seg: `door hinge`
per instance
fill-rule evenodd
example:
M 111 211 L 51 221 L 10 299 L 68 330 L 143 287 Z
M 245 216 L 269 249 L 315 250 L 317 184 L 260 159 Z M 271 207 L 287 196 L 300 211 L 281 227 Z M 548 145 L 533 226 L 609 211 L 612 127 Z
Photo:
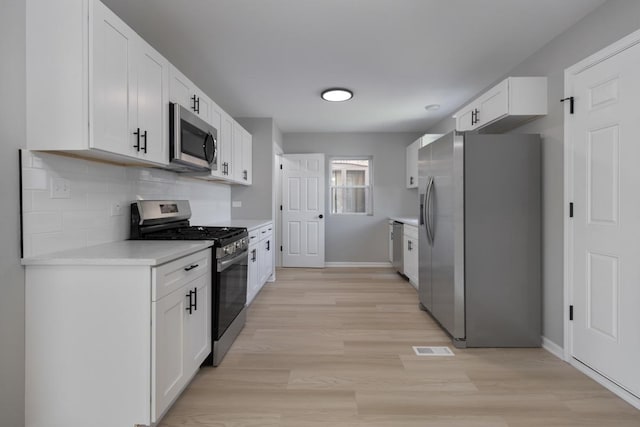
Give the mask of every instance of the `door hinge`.
M 280 211 L 284 210 L 283 209 L 283 205 L 280 205 Z
M 569 217 L 572 218 L 574 217 L 574 206 L 573 202 L 570 202 L 569 207 Z
M 280 166 L 280 170 L 284 169 L 283 168 L 283 165 L 282 164 L 278 165 Z
M 572 321 L 573 321 L 573 305 L 570 305 L 569 308 L 569 320 Z
M 574 97 L 572 96 L 570 97 L 564 98 L 560 100 L 560 102 L 564 102 L 568 100 L 569 102 L 570 108 L 569 106 L 570 114 L 574 114 Z
M 280 246 L 280 250 L 282 253 L 283 249 L 283 246 Z

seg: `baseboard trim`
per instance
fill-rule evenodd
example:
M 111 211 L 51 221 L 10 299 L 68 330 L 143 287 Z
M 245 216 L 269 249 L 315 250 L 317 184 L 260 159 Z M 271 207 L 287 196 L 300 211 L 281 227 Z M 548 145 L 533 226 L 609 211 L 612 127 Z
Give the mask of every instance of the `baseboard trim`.
M 326 262 L 324 267 L 353 267 L 357 268 L 359 267 L 363 268 L 370 267 L 390 267 L 393 265 L 389 262 Z
M 631 405 L 640 410 L 640 398 L 634 395 L 591 368 L 571 356 L 570 364 L 580 371 Z
M 547 338 L 543 336 L 542 337 L 542 347 L 550 353 L 558 358 L 562 360 L 566 360 L 564 358 L 564 350 L 563 348 Z

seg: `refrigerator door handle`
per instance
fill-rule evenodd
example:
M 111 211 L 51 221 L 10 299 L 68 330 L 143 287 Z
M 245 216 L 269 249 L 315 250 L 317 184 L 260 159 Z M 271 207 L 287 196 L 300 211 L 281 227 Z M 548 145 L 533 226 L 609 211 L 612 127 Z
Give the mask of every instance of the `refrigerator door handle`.
M 425 200 L 423 208 L 424 208 L 423 214 L 425 219 L 425 225 L 427 237 L 430 244 L 433 244 L 433 236 L 431 231 L 430 222 L 429 212 L 431 212 L 431 194 L 433 183 L 433 177 L 430 176 L 427 184 L 426 191 Z
M 427 204 L 426 203 L 427 208 L 426 217 L 426 224 L 429 237 L 432 246 L 434 242 L 433 217 L 433 196 L 434 184 L 435 180 L 434 177 L 430 177 L 428 189 Z

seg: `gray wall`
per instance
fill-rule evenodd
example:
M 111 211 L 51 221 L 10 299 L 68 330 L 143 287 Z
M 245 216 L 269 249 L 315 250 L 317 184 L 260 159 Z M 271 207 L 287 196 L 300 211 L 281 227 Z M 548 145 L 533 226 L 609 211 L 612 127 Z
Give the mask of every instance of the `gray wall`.
M 282 135 L 271 118 L 238 118 L 237 120 L 252 136 L 252 185 L 247 187 L 239 185 L 232 186 L 231 195 L 231 200 L 243 202 L 241 208 L 231 208 L 231 215 L 233 219 L 272 219 L 273 162 L 274 164 L 273 143 L 282 142 Z
M 563 105 L 558 101 L 564 97 L 564 70 L 572 65 L 636 30 L 640 29 L 640 2 L 636 0 L 610 0 L 503 76 L 548 76 L 549 114 L 520 128 L 514 132 L 531 133 L 541 133 L 543 140 L 543 271 L 543 335 L 558 345 L 563 347 L 563 314 L 564 198 L 564 167 L 563 144 L 564 120 Z M 451 131 L 454 127 L 453 119 L 447 119 L 429 129 L 430 134 Z
M 387 220 L 389 216 L 416 216 L 414 208 L 417 191 L 405 189 L 405 147 L 420 136 L 414 133 L 285 133 L 284 138 L 284 153 L 323 153 L 327 155 L 326 174 L 328 184 L 329 156 L 373 156 L 373 216 L 326 215 L 325 240 L 326 262 L 388 262 L 388 237 Z M 329 195 L 327 191 L 326 198 L 326 211 L 329 212 Z
M 3 207 L 0 211 L 0 421 L 0 426 L 15 427 L 24 426 L 24 269 L 20 266 L 19 177 L 18 149 L 24 147 L 26 126 L 25 97 L 25 0 L 3 0 L 0 15 L 0 85 L 0 92 L 4 101 L 0 106 L 0 139 L 3 151 L 0 157 L 0 193 L 4 200 Z

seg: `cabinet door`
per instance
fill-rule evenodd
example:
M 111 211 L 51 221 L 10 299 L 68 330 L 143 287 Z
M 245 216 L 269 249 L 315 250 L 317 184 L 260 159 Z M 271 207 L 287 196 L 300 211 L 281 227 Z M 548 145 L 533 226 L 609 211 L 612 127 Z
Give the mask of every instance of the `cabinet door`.
M 234 121 L 233 140 L 231 168 L 230 175 L 232 179 L 239 182 L 243 182 L 242 165 L 242 144 L 243 134 L 245 131 L 238 123 Z
M 189 377 L 198 370 L 201 364 L 211 351 L 211 276 L 207 274 L 195 280 L 186 286 L 187 291 L 195 291 L 192 299 L 194 306 L 190 314 L 187 310 L 186 323 L 188 342 L 186 349 L 185 362 L 186 364 L 185 371 Z
M 194 94 L 196 97 L 196 104 L 197 110 L 196 112 L 199 117 L 204 120 L 209 124 L 211 120 L 212 108 L 213 101 L 200 90 L 195 87 Z
M 479 125 L 475 120 L 475 116 L 474 112 L 478 106 L 475 103 L 462 110 L 456 114 L 456 131 L 467 131 L 475 129 Z
M 483 126 L 499 118 L 508 114 L 509 108 L 508 79 L 507 79 L 490 90 L 478 99 L 478 126 Z
M 388 224 L 389 234 L 389 259 L 390 263 L 393 263 L 393 241 L 394 237 L 393 232 L 393 223 Z
M 406 188 L 417 188 L 418 184 L 418 151 L 420 147 L 420 138 L 406 148 Z
M 90 122 L 92 126 L 90 147 L 113 153 L 137 157 L 137 152 L 134 147 L 136 137 L 133 132 L 135 97 L 131 91 L 134 87 L 134 53 L 137 36 L 131 29 L 100 2 L 95 0 L 94 5 L 92 42 L 90 72 L 91 92 L 93 99 L 90 109 Z
M 196 107 L 195 99 L 194 86 L 192 82 L 178 70 L 172 66 L 170 68 L 170 98 L 171 102 L 177 103 L 188 109 L 190 111 L 195 112 L 195 105 Z
M 418 282 L 417 278 L 418 274 L 418 255 L 417 240 L 405 234 L 403 237 L 404 264 L 405 274 L 410 281 L 413 286 L 416 287 Z
M 218 168 L 219 170 L 219 176 L 229 179 L 233 177 L 230 175 L 233 152 L 234 121 L 227 113 L 221 111 L 221 124 L 219 140 L 220 148 L 220 156 Z
M 187 309 L 189 298 L 187 284 L 185 286 L 173 292 L 152 304 L 153 334 L 154 351 L 152 353 L 152 367 L 154 371 L 152 388 L 155 399 L 152 403 L 152 412 L 156 420 L 171 403 L 182 389 L 190 377 L 185 370 L 184 350 L 188 342 L 186 331 Z
M 273 238 L 271 234 L 266 240 L 265 249 L 266 250 L 265 257 L 265 275 L 263 283 L 269 280 L 273 273 L 274 268 L 273 245 Z
M 255 297 L 258 291 L 259 287 L 259 258 L 258 249 L 259 245 L 253 245 L 249 248 L 248 263 L 248 272 L 247 295 L 247 304 L 250 304 Z
M 141 135 L 140 147 L 138 153 L 141 158 L 161 164 L 168 164 L 168 94 L 169 62 L 144 41 L 139 40 L 136 54 L 137 60 L 137 84 L 136 103 L 137 123 L 135 131 L 139 131 Z
M 273 267 L 272 264 L 272 245 L 271 241 L 272 237 L 268 237 L 260 242 L 258 246 L 259 268 L 259 288 L 261 288 L 271 275 Z
M 242 135 L 242 171 L 241 173 L 242 183 L 246 185 L 252 185 L 252 135 L 247 132 L 243 130 Z

